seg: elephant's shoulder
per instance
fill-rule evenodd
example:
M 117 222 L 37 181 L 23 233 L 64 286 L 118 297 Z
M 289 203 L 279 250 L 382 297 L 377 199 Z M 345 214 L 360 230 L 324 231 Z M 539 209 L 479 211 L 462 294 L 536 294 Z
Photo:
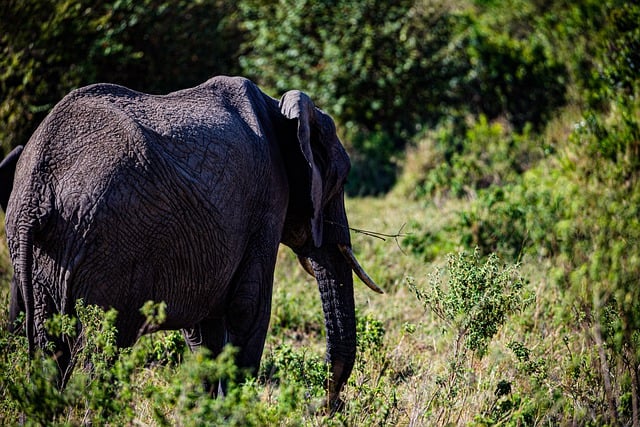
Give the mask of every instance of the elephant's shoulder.
M 226 89 L 245 90 L 257 87 L 252 81 L 244 77 L 238 76 L 231 76 L 221 75 L 219 76 L 215 76 L 206 81 L 197 87 L 199 88 L 220 89 Z
M 221 99 L 240 104 L 244 102 L 248 102 L 254 104 L 270 99 L 254 82 L 247 78 L 239 76 L 226 76 L 222 75 L 213 77 L 193 89 L 194 91 L 205 92 Z

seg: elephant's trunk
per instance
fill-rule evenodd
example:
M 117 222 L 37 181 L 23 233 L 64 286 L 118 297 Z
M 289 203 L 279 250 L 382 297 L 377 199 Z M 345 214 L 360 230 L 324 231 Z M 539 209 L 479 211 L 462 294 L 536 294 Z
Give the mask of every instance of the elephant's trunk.
M 318 283 L 322 301 L 327 335 L 327 346 L 326 357 L 331 366 L 331 376 L 328 383 L 328 396 L 330 408 L 332 412 L 338 409 L 342 403 L 339 396 L 344 385 L 347 381 L 354 365 L 356 350 L 356 332 L 355 309 L 353 291 L 352 269 L 341 253 L 337 246 L 333 246 L 318 249 L 311 257 L 313 271 Z
M 365 284 L 372 290 L 383 295 L 384 292 L 369 276 L 361 266 L 355 257 L 350 246 L 339 244 L 338 247 L 345 259 L 351 267 L 353 271 L 362 281 Z M 301 265 L 307 273 L 313 277 L 316 277 L 308 257 L 298 256 L 298 259 Z

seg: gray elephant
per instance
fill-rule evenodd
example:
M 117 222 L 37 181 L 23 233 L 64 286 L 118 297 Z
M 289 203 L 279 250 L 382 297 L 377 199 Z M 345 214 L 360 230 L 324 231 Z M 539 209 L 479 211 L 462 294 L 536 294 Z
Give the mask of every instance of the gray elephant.
M 160 96 L 147 95 L 117 85 L 99 84 L 75 90 L 58 103 L 31 137 L 20 159 L 6 215 L 6 231 L 15 277 L 25 302 L 25 325 L 30 351 L 54 343 L 64 377 L 69 358 L 69 347 L 48 337 L 43 324 L 54 312 L 73 314 L 75 300 L 117 310 L 117 345 L 130 347 L 142 333 L 151 332 L 139 310 L 147 300 L 167 302 L 166 320 L 158 329 L 182 329 L 191 349 L 203 346 L 218 354 L 227 342 L 239 348 L 237 365 L 257 371 L 269 323 L 274 267 L 280 242 L 290 247 L 318 282 L 326 322 L 327 342 L 326 358 L 332 367 L 327 396 L 333 409 L 340 403 L 340 392 L 351 372 L 356 354 L 356 333 L 352 270 L 375 291 L 382 292 L 359 266 L 352 253 L 342 190 L 350 167 L 349 159 L 337 136 L 333 120 L 300 91 L 289 91 L 277 102 L 245 78 L 218 76 L 196 87 Z

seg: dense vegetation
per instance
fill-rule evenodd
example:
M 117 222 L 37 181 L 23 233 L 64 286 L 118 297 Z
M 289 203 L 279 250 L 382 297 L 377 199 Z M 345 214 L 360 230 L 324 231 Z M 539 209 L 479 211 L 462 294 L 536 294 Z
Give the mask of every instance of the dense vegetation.
M 93 331 L 78 355 L 80 367 L 63 393 L 52 387 L 50 361 L 27 362 L 25 338 L 0 332 L 0 423 L 104 424 L 212 425 L 538 425 L 640 425 L 640 82 L 640 7 L 625 1 L 423 0 L 367 1 L 167 1 L 11 0 L 0 5 L 0 142 L 4 151 L 26 140 L 50 107 L 71 88 L 97 81 L 122 83 L 139 90 L 164 92 L 199 83 L 210 75 L 222 73 L 249 75 L 274 96 L 289 88 L 301 88 L 335 117 L 355 164 L 350 182 L 349 216 L 353 226 L 399 235 L 382 241 L 359 233 L 352 235 L 360 260 L 388 293 L 381 297 L 357 288 L 359 347 L 357 364 L 345 393 L 346 409 L 329 420 L 320 409 L 327 369 L 322 361 L 323 323 L 318 294 L 285 248 L 277 268 L 271 329 L 259 378 L 233 386 L 225 400 L 212 400 L 198 387 L 203 378 L 236 378 L 229 351 L 217 360 L 187 353 L 177 332 L 148 336 L 130 351 L 113 348 L 112 314 L 80 306 L 78 314 Z M 5 243 L 0 246 L 0 295 L 6 320 L 10 269 Z M 162 304 L 146 307 L 150 322 L 162 321 Z M 59 318 L 51 323 L 52 331 L 68 330 L 73 319 Z

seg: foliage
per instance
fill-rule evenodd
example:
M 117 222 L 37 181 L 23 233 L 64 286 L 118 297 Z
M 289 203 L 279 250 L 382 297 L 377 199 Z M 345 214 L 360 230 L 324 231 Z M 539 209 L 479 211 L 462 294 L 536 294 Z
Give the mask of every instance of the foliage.
M 443 321 L 445 325 L 456 333 L 455 345 L 457 354 L 463 353 L 463 348 L 474 352 L 476 356 L 483 357 L 487 351 L 488 344 L 510 315 L 518 311 L 531 302 L 528 296 L 521 295 L 526 281 L 519 276 L 515 267 L 500 268 L 498 259 L 494 254 L 490 255 L 485 263 L 481 264 L 479 252 L 475 251 L 471 256 L 461 252 L 456 256 L 449 256 L 447 268 L 429 276 L 429 289 L 422 289 L 411 283 L 412 290 L 425 307 L 431 310 Z
M 331 7 L 324 3 L 251 0 L 243 2 L 243 22 L 247 29 L 246 53 L 241 57 L 243 70 L 262 84 L 279 92 L 296 87 L 306 90 L 340 122 L 349 145 L 353 148 L 355 165 L 349 189 L 351 194 L 375 194 L 387 191 L 394 183 L 398 154 L 410 139 L 426 127 L 450 117 L 464 117 L 466 113 L 481 114 L 493 118 L 503 115 L 521 130 L 529 122 L 542 127 L 552 111 L 564 103 L 564 72 L 563 65 L 554 61 L 548 43 L 539 37 L 520 41 L 491 29 L 472 13 L 460 11 L 453 5 L 437 1 L 356 2 L 349 0 L 331 2 Z
M 58 370 L 54 360 L 39 354 L 31 361 L 26 358 L 26 340 L 22 337 L 8 335 L 5 331 L 0 342 L 3 351 L 0 363 L 2 370 L 0 388 L 3 392 L 0 402 L 3 423 L 13 424 L 21 419 L 28 425 L 63 424 L 70 419 L 73 424 L 80 423 L 129 425 L 136 422 L 140 416 L 136 409 L 138 400 L 144 396 L 150 401 L 147 415 L 158 425 L 174 425 L 178 419 L 181 425 L 200 425 L 204 421 L 218 425 L 298 425 L 299 421 L 294 412 L 306 399 L 297 386 L 308 377 L 290 369 L 301 360 L 296 352 L 285 350 L 275 363 L 283 381 L 289 385 L 283 386 L 279 402 L 262 402 L 262 389 L 253 381 L 238 383 L 240 372 L 233 362 L 235 351 L 230 346 L 216 359 L 209 357 L 205 351 L 187 355 L 180 366 L 158 365 L 155 369 L 167 376 L 159 382 L 139 381 L 140 377 L 146 377 L 144 363 L 155 349 L 143 344 L 127 350 L 115 348 L 115 311 L 104 312 L 95 306 L 84 306 L 81 302 L 76 308 L 83 327 L 81 346 L 76 348 L 76 370 L 65 388 L 61 390 L 56 387 Z M 215 399 L 204 389 L 203 383 L 216 384 L 225 380 L 227 387 L 226 399 Z M 322 394 L 326 380 L 326 364 L 310 360 L 318 375 L 316 387 Z M 68 317 L 55 320 L 58 325 L 65 323 L 75 325 L 75 320 Z
M 532 33 L 515 37 L 503 31 L 493 29 L 483 21 L 477 20 L 472 23 L 464 40 L 471 67 L 470 73 L 465 78 L 464 89 L 475 113 L 485 115 L 491 119 L 503 116 L 520 132 L 527 124 L 540 128 L 547 122 L 553 112 L 565 103 L 565 92 L 567 73 L 565 65 L 557 60 L 552 52 L 552 47 L 543 35 Z
M 387 2 L 343 0 L 328 2 L 247 0 L 241 3 L 248 35 L 241 61 L 244 72 L 265 86 L 279 93 L 292 88 L 300 88 L 308 92 L 317 103 L 338 119 L 347 138 L 356 153 L 351 191 L 370 194 L 388 190 L 395 179 L 395 169 L 392 157 L 424 122 L 433 122 L 443 115 L 447 100 L 451 99 L 450 82 L 465 64 L 451 41 L 460 18 L 445 3 L 402 0 Z M 421 108 L 407 108 L 414 102 L 420 102 Z
M 451 337 L 451 342 L 446 370 L 435 379 L 437 387 L 431 403 L 436 408 L 428 408 L 437 412 L 436 418 L 437 424 L 458 423 L 460 406 L 470 391 L 466 386 L 473 375 L 474 359 L 479 360 L 486 356 L 490 344 L 500 328 L 507 322 L 508 318 L 519 313 L 532 302 L 532 294 L 525 289 L 525 281 L 520 275 L 516 266 L 500 266 L 498 258 L 492 253 L 483 264 L 477 251 L 470 255 L 463 253 L 449 255 L 447 268 L 431 274 L 428 286 L 422 288 L 410 280 L 409 284 L 413 292 L 426 309 L 431 310 L 443 324 L 443 332 Z
M 400 0 L 382 3 L 373 1 L 357 2 L 346 0 L 327 3 L 307 2 L 267 2 L 259 1 L 243 1 L 244 23 L 251 34 L 247 42 L 252 48 L 241 58 L 245 70 L 267 86 L 282 91 L 295 87 L 305 88 L 327 110 L 338 117 L 346 128 L 358 127 L 357 132 L 372 133 L 379 132 L 395 139 L 426 119 L 440 116 L 448 96 L 444 88 L 457 71 L 456 52 L 448 45 L 458 19 L 449 7 L 437 2 L 421 5 L 409 0 Z M 423 104 L 421 109 L 406 109 L 410 99 L 419 99 Z M 346 63 L 345 54 L 350 58 Z
M 10 410 L 5 413 L 5 421 L 10 423 L 18 419 L 18 413 L 30 425 L 45 425 L 51 423 L 61 423 L 70 417 L 80 417 L 87 422 L 99 423 L 107 419 L 120 423 L 129 423 L 133 418 L 134 414 L 130 406 L 134 391 L 131 386 L 131 375 L 136 365 L 136 360 L 120 361 L 114 362 L 118 352 L 115 346 L 115 311 L 104 313 L 95 307 L 85 306 L 80 301 L 75 307 L 83 325 L 83 333 L 73 351 L 72 356 L 78 366 L 91 366 L 90 370 L 84 371 L 72 376 L 70 381 L 62 391 L 57 387 L 59 371 L 53 359 L 39 354 L 31 361 L 25 358 L 13 359 L 4 351 L 0 362 L 3 366 L 2 385 L 7 394 L 3 395 L 3 406 Z M 53 322 L 49 322 L 49 333 L 55 334 L 75 331 L 75 320 L 67 316 L 58 316 Z M 5 350 L 13 349 L 17 354 L 27 354 L 24 339 L 13 336 L 5 336 Z
M 490 122 L 482 115 L 463 126 L 457 126 L 452 123 L 442 124 L 424 136 L 406 155 L 412 157 L 412 167 L 417 169 L 412 177 L 403 177 L 410 182 L 404 184 L 404 191 L 407 196 L 421 199 L 427 197 L 475 197 L 478 191 L 493 186 L 502 186 L 514 181 L 545 154 L 534 147 L 535 142 L 528 128 L 519 133 L 512 131 L 501 122 Z
M 0 100 L 0 139 L 2 148 L 7 152 L 14 146 L 25 143 L 49 110 L 69 91 L 80 86 L 101 81 L 123 84 L 138 90 L 162 93 L 195 85 L 214 75 L 234 72 L 237 48 L 241 37 L 235 24 L 232 3 L 220 0 L 184 1 L 146 0 L 142 1 L 116 0 L 105 2 L 90 0 L 45 1 L 41 0 L 14 0 L 2 3 L 0 10 L 2 26 L 0 33 Z
M 610 160 L 616 165 L 616 172 L 622 174 L 614 179 L 624 180 L 637 175 L 640 168 L 640 119 L 638 118 L 640 86 L 637 70 L 640 65 L 640 56 L 637 52 L 640 48 L 640 8 L 623 3 L 620 7 L 610 9 L 608 18 L 611 24 L 605 32 L 606 42 L 601 48 L 603 57 L 599 66 L 592 76 L 591 88 L 586 94 L 590 104 L 583 121 L 579 123 L 573 138 L 587 150 L 588 154 Z
M 562 378 L 563 387 L 571 391 L 571 401 L 566 403 L 575 419 L 617 424 L 638 417 L 638 325 L 638 300 L 636 278 L 640 276 L 638 205 L 638 151 L 640 110 L 638 100 L 637 54 L 633 47 L 638 39 L 638 8 L 627 4 L 606 4 L 608 26 L 601 31 L 608 35 L 600 53 L 595 81 L 586 83 L 588 108 L 567 135 L 559 150 L 508 185 L 483 189 L 468 208 L 462 211 L 458 230 L 462 232 L 461 243 L 467 247 L 479 246 L 484 254 L 498 251 L 519 259 L 528 255 L 539 260 L 550 259 L 552 266 L 548 274 L 560 291 L 560 298 L 566 310 L 557 317 L 576 326 L 567 328 L 565 337 L 570 356 L 558 359 L 558 363 L 573 373 L 570 378 Z M 553 389 L 553 385 L 535 380 L 539 387 Z M 594 399 L 592 390 L 599 390 L 600 399 Z

